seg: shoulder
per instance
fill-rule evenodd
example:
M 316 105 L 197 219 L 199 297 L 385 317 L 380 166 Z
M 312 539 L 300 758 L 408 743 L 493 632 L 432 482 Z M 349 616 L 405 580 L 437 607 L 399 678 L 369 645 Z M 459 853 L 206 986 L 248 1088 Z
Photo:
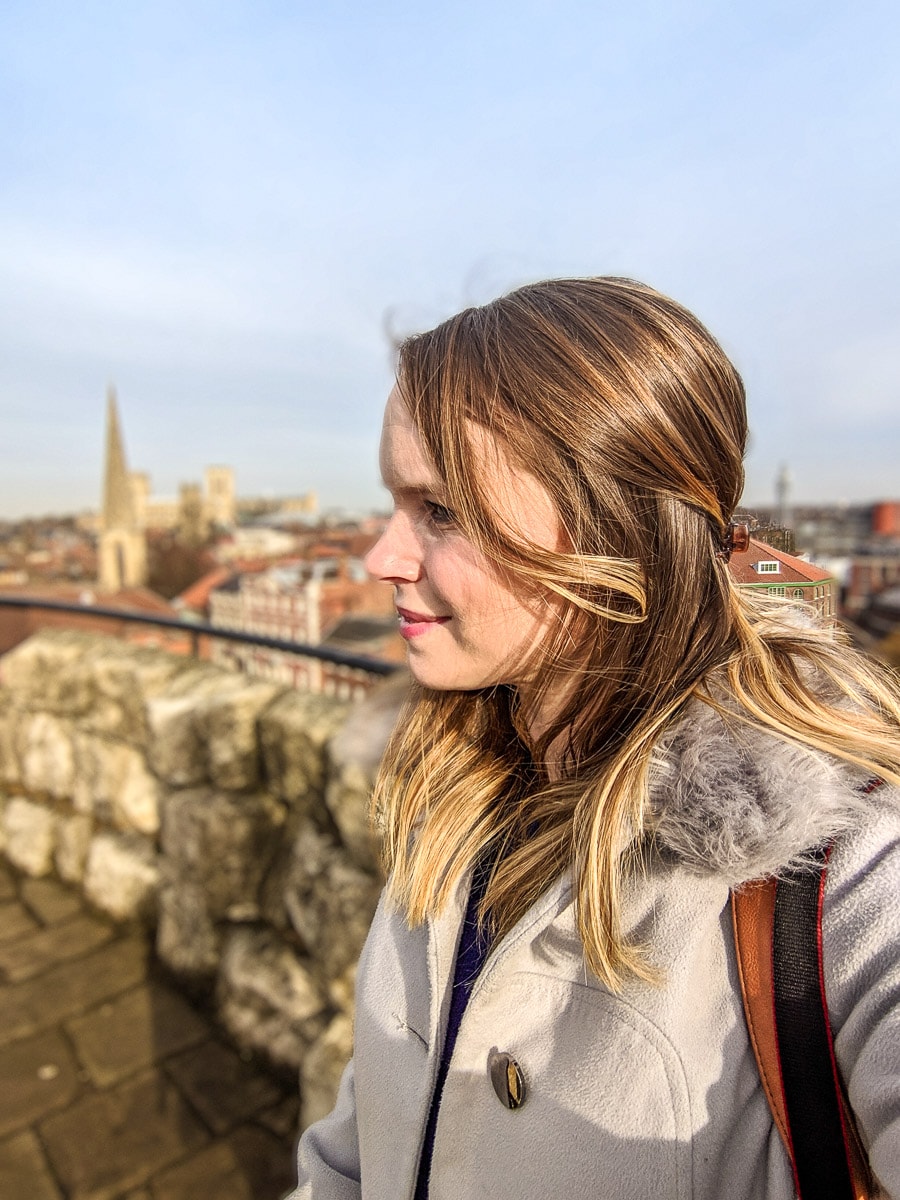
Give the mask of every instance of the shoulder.
M 822 914 L 823 970 L 836 1057 L 876 1175 L 890 1195 L 900 1195 L 900 912 L 897 901 L 900 894 L 900 818 L 896 791 L 885 787 L 866 820 L 837 838 L 828 866 Z
M 900 803 L 897 790 L 884 786 L 865 819 L 836 837 L 828 865 L 822 915 L 826 980 L 834 994 L 828 998 L 836 1023 L 843 1024 L 850 1007 L 859 1001 L 871 986 L 891 975 L 894 989 L 900 989 L 900 819 Z
M 867 790 L 867 773 L 828 755 L 694 701 L 687 706 L 681 719 L 662 739 L 654 755 L 650 775 L 650 825 L 657 844 L 697 873 L 717 873 L 732 886 L 778 872 L 802 859 L 805 851 L 825 841 L 868 828 L 875 812 L 897 813 L 900 809 L 895 789 Z
M 888 784 L 881 784 L 871 790 L 866 810 L 866 819 L 855 822 L 837 838 L 829 862 L 826 896 L 835 899 L 867 882 L 872 887 L 885 871 L 892 872 L 900 867 L 900 790 Z M 900 926 L 900 914 L 896 916 Z

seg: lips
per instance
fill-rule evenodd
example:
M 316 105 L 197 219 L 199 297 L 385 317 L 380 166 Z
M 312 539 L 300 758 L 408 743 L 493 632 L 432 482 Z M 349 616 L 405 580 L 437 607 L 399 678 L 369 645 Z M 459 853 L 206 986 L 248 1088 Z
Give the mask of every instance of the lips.
M 421 613 L 399 607 L 397 609 L 400 622 L 400 635 L 408 640 L 421 636 L 436 626 L 444 624 L 450 620 L 450 616 L 438 616 Z

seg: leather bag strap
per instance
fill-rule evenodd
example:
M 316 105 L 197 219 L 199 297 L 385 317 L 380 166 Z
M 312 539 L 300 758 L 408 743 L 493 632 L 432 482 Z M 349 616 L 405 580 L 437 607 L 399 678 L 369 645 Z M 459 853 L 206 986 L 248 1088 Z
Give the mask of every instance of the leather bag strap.
M 774 919 L 775 879 L 759 879 L 746 884 L 732 893 L 732 914 L 738 970 L 749 1037 L 757 1063 L 762 1084 L 774 1122 L 793 1163 L 793 1153 L 783 1089 L 775 1023 L 772 942 Z
M 821 909 L 829 847 L 815 853 L 816 864 L 774 879 L 757 880 L 732 893 L 732 910 L 738 966 L 748 1030 L 768 1104 L 791 1161 L 797 1193 L 801 1200 L 872 1200 L 877 1195 L 837 1071 L 822 972 Z

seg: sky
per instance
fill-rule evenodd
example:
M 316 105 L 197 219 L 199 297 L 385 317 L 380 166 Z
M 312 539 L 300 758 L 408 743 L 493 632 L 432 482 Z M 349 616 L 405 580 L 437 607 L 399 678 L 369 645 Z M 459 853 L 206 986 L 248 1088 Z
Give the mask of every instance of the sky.
M 797 504 L 900 497 L 900 5 L 886 2 L 811 0 L 454 0 L 453 5 L 392 0 L 183 0 L 123 1 L 3 0 L 0 12 L 0 518 L 95 509 L 100 500 L 106 387 L 115 384 L 130 467 L 150 472 L 155 493 L 170 494 L 213 462 L 232 464 L 240 495 L 318 494 L 323 508 L 385 507 L 375 459 L 381 414 L 392 380 L 390 335 L 413 332 L 530 280 L 561 275 L 625 274 L 646 281 L 691 307 L 719 339 L 746 379 L 752 434 L 745 501 L 772 503 L 776 474 L 787 463 Z

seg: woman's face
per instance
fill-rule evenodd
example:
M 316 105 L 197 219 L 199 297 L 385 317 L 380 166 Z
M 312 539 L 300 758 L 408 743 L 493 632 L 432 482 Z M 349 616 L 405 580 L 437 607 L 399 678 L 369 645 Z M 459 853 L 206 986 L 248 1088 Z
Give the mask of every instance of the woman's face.
M 544 641 L 559 619 L 551 592 L 526 594 L 522 584 L 503 572 L 468 540 L 445 505 L 444 489 L 396 386 L 386 405 L 380 451 L 381 473 L 394 501 L 394 511 L 385 532 L 365 558 L 370 575 L 393 586 L 401 633 L 408 643 L 410 672 L 424 687 L 445 690 L 470 690 L 498 684 L 527 685 L 532 680 L 534 651 Z M 473 426 L 473 441 L 499 517 L 525 540 L 551 550 L 563 549 L 560 524 L 548 492 L 534 477 L 509 465 L 488 432 Z

